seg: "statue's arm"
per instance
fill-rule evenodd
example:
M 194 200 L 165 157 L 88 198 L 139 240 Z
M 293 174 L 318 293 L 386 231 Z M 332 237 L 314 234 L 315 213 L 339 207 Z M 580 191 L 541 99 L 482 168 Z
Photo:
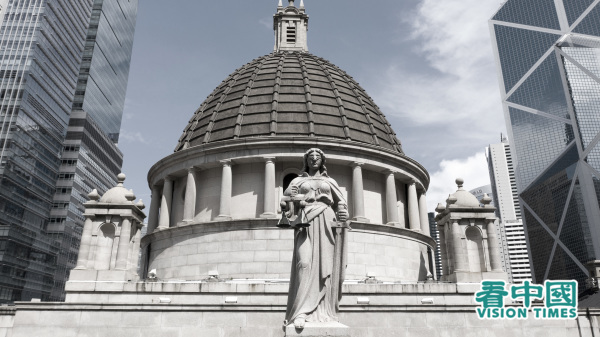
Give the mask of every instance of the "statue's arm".
M 336 211 L 338 220 L 340 221 L 344 221 L 348 220 L 349 216 L 347 205 L 347 203 L 342 192 L 337 183 L 334 179 L 330 178 L 329 177 L 329 181 L 331 186 L 332 195 L 334 203 L 332 206 L 335 211 Z
M 284 192 L 283 195 L 287 197 L 290 197 L 295 196 L 298 194 L 299 186 L 302 180 L 301 177 L 297 177 L 292 180 L 288 187 Z M 290 208 L 287 201 L 282 200 L 281 199 L 280 204 L 282 211 L 288 211 Z

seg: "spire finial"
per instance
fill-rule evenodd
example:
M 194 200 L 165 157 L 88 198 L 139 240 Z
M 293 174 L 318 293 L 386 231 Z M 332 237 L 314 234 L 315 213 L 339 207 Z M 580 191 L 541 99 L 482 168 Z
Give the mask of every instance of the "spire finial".
M 282 2 L 282 0 L 279 0 L 278 5 L 279 8 L 283 7 Z
M 303 9 L 305 7 L 304 4 L 304 0 L 301 0 L 300 3 L 300 7 L 298 8 Z
M 294 1 L 296 0 L 289 0 L 289 5 L 290 7 L 294 7 Z
M 126 178 L 125 174 L 121 173 L 117 176 L 118 184 L 117 186 L 123 186 L 123 182 L 124 182 Z
M 461 190 L 463 189 L 464 179 L 460 178 L 456 178 L 456 180 L 455 181 L 460 191 Z

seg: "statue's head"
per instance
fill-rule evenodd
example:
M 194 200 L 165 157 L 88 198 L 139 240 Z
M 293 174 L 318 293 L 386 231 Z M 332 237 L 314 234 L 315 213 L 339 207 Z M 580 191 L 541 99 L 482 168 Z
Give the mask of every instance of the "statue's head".
M 326 174 L 327 172 L 326 165 L 325 167 L 326 159 L 325 154 L 320 149 L 316 148 L 311 148 L 304 154 L 303 161 L 303 167 L 302 172 L 309 172 L 310 168 L 316 163 L 318 164 L 318 169 L 321 174 Z

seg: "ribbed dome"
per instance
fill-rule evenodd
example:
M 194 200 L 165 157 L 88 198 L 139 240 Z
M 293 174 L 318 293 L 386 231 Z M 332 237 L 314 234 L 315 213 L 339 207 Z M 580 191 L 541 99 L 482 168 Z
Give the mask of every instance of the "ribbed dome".
M 318 137 L 334 138 L 371 144 L 402 153 L 401 145 L 394 132 L 382 113 L 365 91 L 348 75 L 338 67 L 321 58 L 302 52 L 277 52 L 258 58 L 238 69 L 220 84 L 196 112 L 183 132 L 175 151 L 203 144 L 226 140 L 251 137 L 275 137 L 279 136 Z

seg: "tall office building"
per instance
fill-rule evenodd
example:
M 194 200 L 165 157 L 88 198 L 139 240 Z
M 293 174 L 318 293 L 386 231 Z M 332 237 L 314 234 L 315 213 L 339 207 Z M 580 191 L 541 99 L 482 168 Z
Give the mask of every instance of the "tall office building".
M 498 226 L 501 235 L 503 251 L 507 266 L 507 271 L 511 280 L 516 283 L 521 283 L 532 278 L 530 262 L 520 208 L 513 160 L 510 147 L 506 138 L 502 136 L 501 143 L 492 144 L 486 149 L 486 153 L 493 197 L 496 201 L 497 213 L 499 220 Z
M 600 148 L 597 144 L 600 139 L 600 66 L 598 56 L 600 49 L 600 6 L 598 0 L 508 0 L 491 19 L 490 24 L 497 62 L 497 68 L 501 76 L 500 85 L 516 177 L 519 199 L 530 252 L 534 279 L 539 282 L 549 279 L 578 279 L 583 290 L 588 271 L 584 264 L 600 257 L 600 210 L 598 200 L 600 193 Z
M 441 250 L 440 239 L 437 226 L 437 222 L 435 220 L 435 213 L 431 211 L 428 215 L 428 219 L 430 231 L 430 236 L 434 239 L 436 243 L 436 247 L 434 253 L 434 257 L 435 265 L 434 267 L 436 272 L 435 277 L 436 280 L 440 280 L 443 275 L 443 271 L 441 254 Z
M 514 167 L 514 163 L 508 141 L 504 136 L 501 143 L 491 144 L 486 150 L 486 155 L 490 177 L 491 187 L 493 198 L 496 202 L 497 210 L 497 216 L 501 221 L 505 219 L 510 220 L 522 219 L 518 198 L 518 193 Z
M 104 193 L 117 183 L 116 177 L 120 173 L 123 161 L 123 155 L 116 145 L 118 141 L 125 99 L 133 43 L 138 1 L 94 0 L 82 60 L 78 77 L 73 106 L 65 141 L 57 186 L 48 232 L 60 245 L 52 292 L 49 300 L 64 300 L 64 285 L 68 278 L 70 270 L 75 267 L 84 220 L 83 205 L 92 189 L 97 189 L 99 193 Z
M 127 45 L 131 43 L 137 1 L 107 0 L 91 0 L 72 2 L 61 0 L 9 0 L 0 31 L 0 173 L 0 302 L 38 298 L 44 300 L 57 298 L 51 294 L 57 272 L 65 263 L 60 258 L 77 251 L 75 240 L 63 241 L 63 232 L 78 231 L 75 221 L 69 226 L 68 214 L 81 214 L 82 195 L 74 192 L 79 186 L 96 187 L 92 171 L 103 171 L 103 153 L 92 146 L 103 143 L 103 137 L 96 137 L 95 145 L 71 130 L 81 125 L 82 113 L 110 140 L 103 150 L 111 147 L 118 137 L 119 116 L 114 113 L 124 92 L 121 72 L 129 67 L 129 57 L 122 58 Z M 87 150 L 83 152 L 72 142 L 65 143 L 65 139 L 80 140 Z M 73 176 L 68 176 L 67 166 L 77 168 Z M 85 154 L 89 160 L 85 162 L 77 158 Z M 69 187 L 68 179 L 80 183 Z M 106 159 L 108 165 L 115 163 L 115 159 Z M 73 109 L 85 111 L 72 115 Z M 121 154 L 117 152 L 117 163 Z M 63 250 L 69 245 L 68 253 Z

